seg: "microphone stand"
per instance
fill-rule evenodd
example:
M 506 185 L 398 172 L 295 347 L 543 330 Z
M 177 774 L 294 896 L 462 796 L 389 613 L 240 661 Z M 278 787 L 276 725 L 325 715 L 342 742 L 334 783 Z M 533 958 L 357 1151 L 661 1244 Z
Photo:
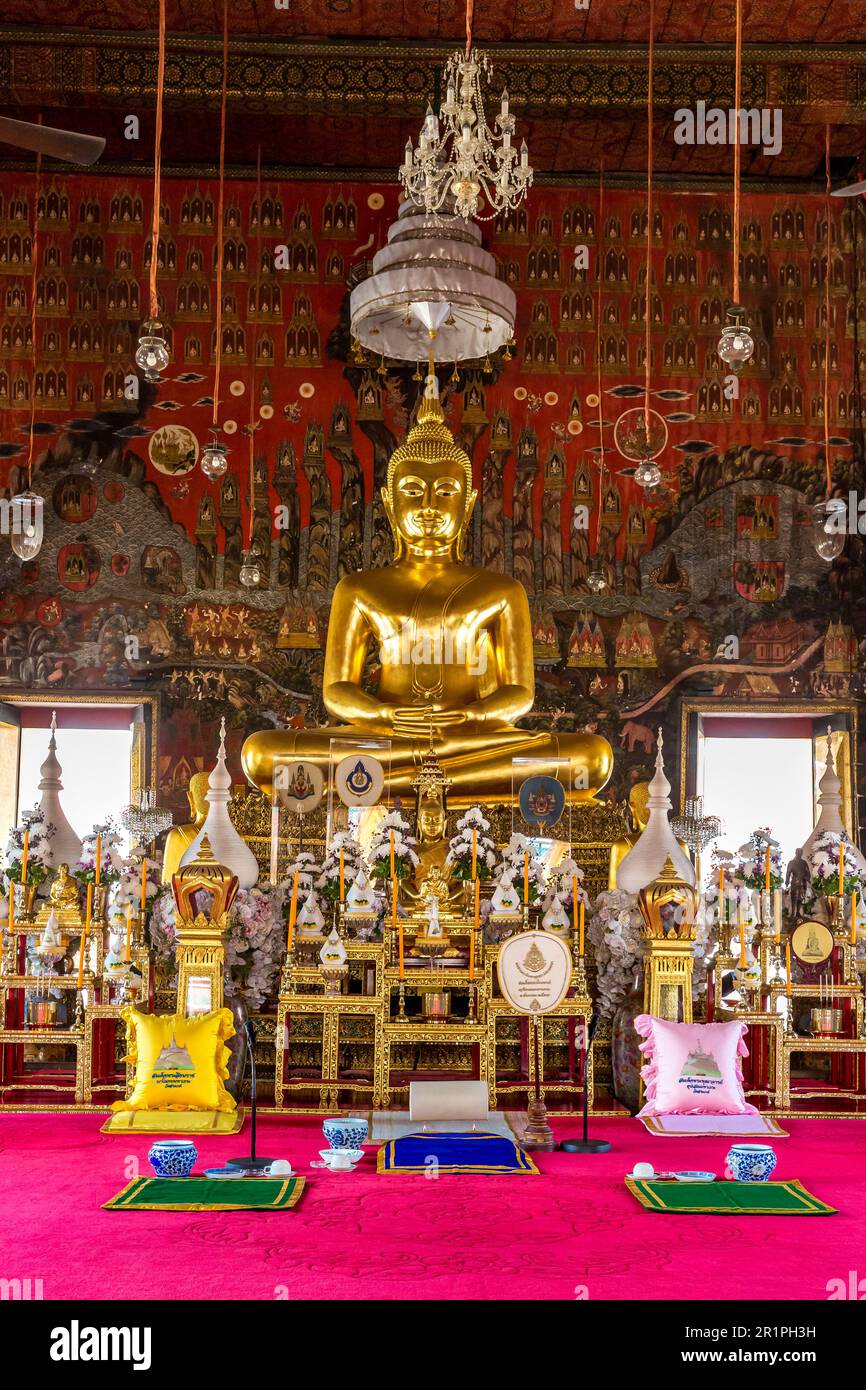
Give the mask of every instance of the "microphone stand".
M 249 1155 L 228 1159 L 225 1167 L 240 1169 L 251 1175 L 260 1175 L 266 1171 L 274 1160 L 269 1157 L 256 1156 L 257 1096 L 256 1067 L 254 1051 L 255 1033 L 251 1020 L 246 1019 L 243 1028 L 251 1069 L 251 1151 Z
M 600 1015 L 595 1011 L 591 1016 L 587 1030 L 586 1045 L 584 1052 L 583 1075 L 583 1139 L 564 1140 L 557 1146 L 560 1151 L 571 1153 L 601 1153 L 610 1151 L 612 1145 L 606 1140 L 590 1140 L 588 1136 L 588 1066 L 592 1044 L 600 1021 Z

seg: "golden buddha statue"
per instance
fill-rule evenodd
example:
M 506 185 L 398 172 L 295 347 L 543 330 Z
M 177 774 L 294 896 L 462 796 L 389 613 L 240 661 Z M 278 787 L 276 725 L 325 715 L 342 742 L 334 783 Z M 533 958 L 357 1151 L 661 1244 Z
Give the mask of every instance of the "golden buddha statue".
M 275 759 L 310 758 L 327 774 L 331 739 L 341 737 L 390 739 L 390 795 L 408 797 L 433 733 L 437 755 L 451 783 L 454 804 L 465 805 L 481 800 L 513 801 L 512 758 L 567 758 L 572 766 L 575 801 L 591 802 L 610 777 L 613 755 L 608 741 L 599 735 L 563 734 L 518 729 L 515 723 L 533 708 L 534 673 L 529 605 L 524 587 L 512 577 L 464 563 L 464 549 L 475 500 L 470 460 L 446 426 L 432 371 L 415 425 L 390 458 L 382 501 L 394 536 L 395 558 L 390 565 L 343 576 L 334 591 L 324 660 L 323 701 L 336 723 L 325 728 L 259 732 L 246 739 L 241 758 L 248 779 L 270 797 Z M 380 665 L 378 692 L 371 694 L 362 684 L 369 650 L 376 650 Z
M 431 745 L 413 782 L 417 798 L 416 823 L 418 864 L 410 881 L 404 885 L 404 893 L 417 912 L 419 904 L 422 908 L 434 898 L 442 915 L 452 918 L 463 900 L 463 884 L 451 879 L 445 863 L 451 843 L 446 837 L 447 820 L 446 789 L 450 784 Z
M 179 871 L 181 858 L 199 833 L 206 819 L 208 808 L 207 796 L 209 788 L 209 772 L 197 772 L 190 779 L 187 797 L 193 819 L 191 823 L 175 825 L 171 828 L 166 839 L 163 855 L 162 884 L 171 884 L 172 876 Z
M 80 896 L 79 885 L 70 875 L 68 863 L 61 863 L 58 867 L 58 872 L 49 889 L 49 900 L 54 908 L 79 911 L 80 903 Z

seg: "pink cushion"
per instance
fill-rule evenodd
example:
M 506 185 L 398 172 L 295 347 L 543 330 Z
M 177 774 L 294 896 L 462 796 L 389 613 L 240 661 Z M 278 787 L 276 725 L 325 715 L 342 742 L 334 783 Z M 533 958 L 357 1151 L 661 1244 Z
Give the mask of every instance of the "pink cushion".
M 645 1039 L 639 1046 L 646 1060 L 641 1072 L 645 1085 L 646 1102 L 638 1116 L 676 1114 L 734 1114 L 757 1113 L 756 1107 L 745 1101 L 740 1058 L 749 1054 L 744 1039 L 748 1027 L 742 1022 L 681 1024 L 644 1014 L 634 1019 L 635 1030 Z

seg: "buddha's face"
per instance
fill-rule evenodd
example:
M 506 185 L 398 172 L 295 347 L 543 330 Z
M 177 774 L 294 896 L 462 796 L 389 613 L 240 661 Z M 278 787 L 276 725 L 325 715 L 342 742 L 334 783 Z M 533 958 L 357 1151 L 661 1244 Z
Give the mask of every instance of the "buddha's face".
M 422 802 L 419 812 L 418 824 L 420 833 L 423 840 L 428 843 L 438 841 L 444 837 L 446 822 L 445 813 L 440 803 L 436 800 L 427 800 Z
M 394 529 L 412 554 L 431 556 L 449 553 L 459 544 L 474 497 L 474 492 L 467 500 L 467 477 L 462 464 L 445 461 L 432 463 L 408 458 L 395 469 L 386 501 Z

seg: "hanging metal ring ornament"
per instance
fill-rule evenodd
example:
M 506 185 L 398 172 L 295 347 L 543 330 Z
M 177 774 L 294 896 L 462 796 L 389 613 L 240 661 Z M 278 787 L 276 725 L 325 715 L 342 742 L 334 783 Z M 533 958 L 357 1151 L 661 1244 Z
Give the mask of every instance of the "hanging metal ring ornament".
M 844 548 L 847 530 L 847 504 L 842 498 L 830 498 L 814 505 L 811 509 L 813 532 L 813 544 L 819 557 L 829 563 L 839 556 Z
M 657 486 L 661 480 L 661 469 L 652 461 L 660 456 L 668 442 L 668 427 L 666 421 L 657 411 L 640 406 L 624 412 L 618 419 L 614 427 L 614 443 L 620 455 L 628 461 L 635 463 L 634 480 L 639 486 L 647 489 Z

